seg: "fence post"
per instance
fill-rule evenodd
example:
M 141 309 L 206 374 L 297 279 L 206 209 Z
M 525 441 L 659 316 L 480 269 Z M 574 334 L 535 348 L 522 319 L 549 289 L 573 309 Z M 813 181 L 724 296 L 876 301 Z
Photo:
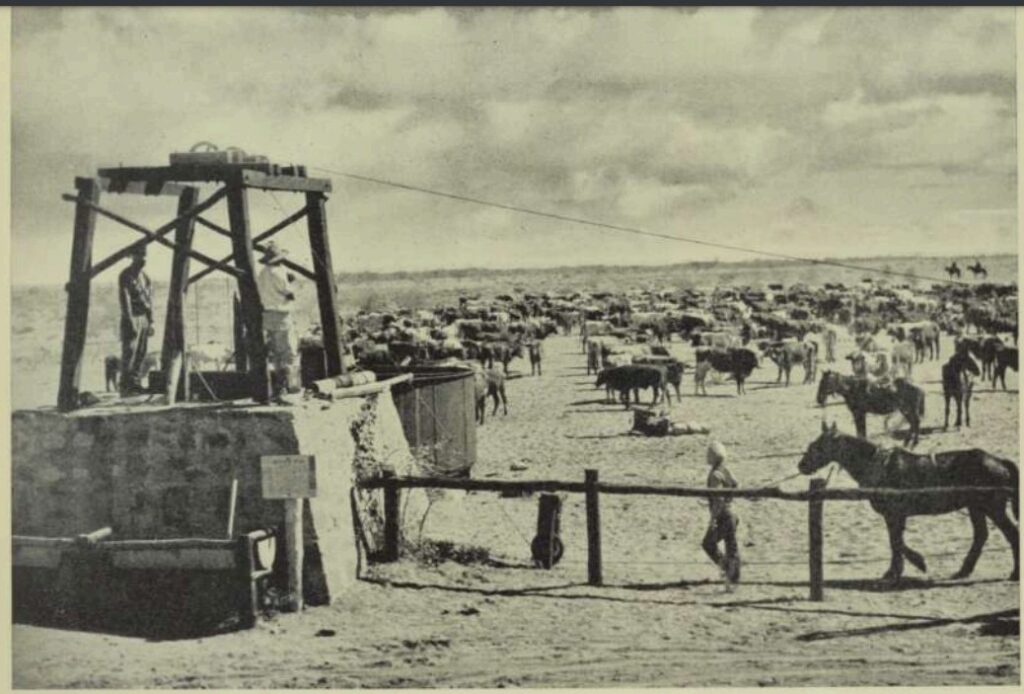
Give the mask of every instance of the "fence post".
M 384 471 L 383 476 L 385 481 L 384 488 L 384 548 L 382 562 L 396 562 L 399 556 L 400 528 L 399 518 L 400 502 L 400 490 L 394 480 L 394 472 Z
M 600 524 L 598 478 L 598 470 L 588 469 L 585 472 L 585 492 L 587 523 L 588 553 L 588 584 L 598 586 L 602 584 L 602 570 Z
M 810 486 L 811 496 L 809 502 L 809 558 L 810 580 L 810 601 L 823 601 L 823 512 L 824 502 L 819 493 L 824 490 L 827 480 L 819 479 L 810 479 Z

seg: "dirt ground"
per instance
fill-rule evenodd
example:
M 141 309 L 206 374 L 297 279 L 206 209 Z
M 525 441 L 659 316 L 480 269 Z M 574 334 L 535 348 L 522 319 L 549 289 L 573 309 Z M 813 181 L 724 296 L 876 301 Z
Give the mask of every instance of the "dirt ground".
M 406 687 L 1020 685 L 1019 584 L 1007 581 L 1012 562 L 1007 543 L 994 527 L 973 577 L 950 581 L 970 543 L 970 521 L 962 513 L 910 519 L 906 541 L 929 560 L 927 575 L 907 566 L 907 579 L 895 590 L 876 583 L 888 564 L 888 544 L 883 523 L 864 502 L 829 502 L 825 509 L 825 601 L 808 601 L 807 505 L 774 500 L 736 501 L 743 572 L 741 584 L 730 589 L 699 549 L 708 511 L 698 499 L 601 495 L 605 586 L 587 586 L 585 523 L 582 495 L 565 495 L 561 524 L 566 556 L 553 570 L 532 569 L 529 547 L 536 521 L 537 499 L 449 492 L 432 507 L 423 525 L 423 537 L 487 548 L 494 562 L 426 565 L 407 559 L 365 570 L 365 580 L 333 605 L 265 620 L 253 630 L 191 640 L 159 641 L 14 625 L 14 685 L 21 688 L 213 687 L 218 688 Z M 598 469 L 603 482 L 703 485 L 707 436 L 652 438 L 630 436 L 631 414 L 605 402 L 586 373 L 577 337 L 551 337 L 545 344 L 544 376 L 509 380 L 509 416 L 490 417 L 480 430 L 476 478 L 582 480 L 584 468 Z M 851 416 L 839 402 L 819 409 L 799 367 L 789 388 L 775 386 L 775 367 L 756 370 L 745 396 L 737 397 L 731 381 L 709 386 L 709 397 L 696 397 L 687 378 L 681 402 L 671 407 L 672 418 L 702 422 L 730 449 L 730 467 L 744 487 L 773 483 L 794 473 L 802 450 L 819 433 L 822 414 L 852 432 Z M 1019 460 L 1017 374 L 1010 372 L 1007 393 L 980 386 L 972 406 L 972 428 L 943 432 L 939 360 L 915 369 L 915 380 L 928 391 L 921 452 L 976 446 Z M 878 416 L 868 421 L 870 437 L 895 446 Z M 848 475 L 833 472 L 829 486 L 851 486 Z M 807 477 L 784 481 L 783 488 L 804 488 Z M 514 361 L 513 371 L 530 370 L 527 362 Z M 952 352 L 948 337 L 942 344 L 943 359 Z M 684 359 L 689 351 L 677 343 L 672 348 Z M 843 331 L 839 354 L 851 344 Z

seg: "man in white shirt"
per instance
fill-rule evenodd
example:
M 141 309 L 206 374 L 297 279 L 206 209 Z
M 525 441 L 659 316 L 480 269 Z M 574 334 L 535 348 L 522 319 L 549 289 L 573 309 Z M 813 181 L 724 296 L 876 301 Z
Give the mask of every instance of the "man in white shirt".
M 282 393 L 296 391 L 293 368 L 297 352 L 297 341 L 292 324 L 291 315 L 297 297 L 292 286 L 294 276 L 282 265 L 288 253 L 272 242 L 267 247 L 261 261 L 264 265 L 257 277 L 257 285 L 263 307 L 263 324 L 269 362 L 272 368 L 271 381 L 274 402 L 282 403 Z

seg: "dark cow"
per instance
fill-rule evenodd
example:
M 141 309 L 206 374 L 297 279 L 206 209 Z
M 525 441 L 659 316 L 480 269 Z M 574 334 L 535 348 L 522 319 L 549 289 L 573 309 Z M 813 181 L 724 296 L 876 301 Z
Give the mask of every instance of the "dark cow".
M 709 369 L 728 374 L 737 382 L 737 394 L 745 393 L 745 380 L 749 377 L 753 370 L 759 366 L 757 353 L 746 347 L 733 347 L 726 349 L 698 349 L 696 353 L 695 392 L 707 395 L 704 380 Z
M 637 364 L 630 364 L 603 369 L 597 376 L 596 387 L 605 386 L 607 392 L 618 391 L 621 401 L 628 408 L 630 391 L 636 392 L 642 389 L 651 388 L 653 392 L 652 404 L 658 403 L 660 394 L 664 393 L 666 401 L 670 401 L 667 389 L 667 373 L 665 369 L 657 366 Z
M 486 342 L 481 347 L 479 355 L 479 359 L 482 365 L 485 361 L 488 368 L 492 368 L 495 362 L 501 363 L 503 367 L 503 371 L 506 376 L 508 375 L 508 364 L 513 358 L 522 357 L 522 347 L 520 342 L 499 340 L 499 341 Z
M 637 364 L 652 365 L 661 367 L 666 370 L 666 382 L 673 386 L 678 401 L 681 399 L 680 388 L 685 368 L 684 364 L 673 357 L 656 355 L 638 355 L 633 358 L 633 363 Z
M 986 336 L 982 338 L 964 338 L 962 341 L 973 356 L 977 357 L 981 364 L 981 376 L 985 379 L 991 378 L 993 374 L 997 351 L 1004 346 L 1002 340 L 996 336 Z
M 1019 360 L 1017 347 L 1010 347 L 1004 346 L 996 350 L 995 362 L 993 367 L 992 382 L 992 388 L 995 389 L 997 381 L 1001 382 L 1003 390 L 1006 390 L 1005 374 L 1007 368 L 1011 368 L 1015 371 L 1018 371 L 1018 364 Z
M 782 381 L 783 374 L 785 377 L 785 385 L 789 387 L 791 371 L 794 365 L 801 364 L 805 373 L 803 383 L 812 383 L 816 378 L 817 355 L 818 349 L 816 343 L 812 342 L 781 341 L 763 344 L 762 350 L 778 367 L 777 383 Z

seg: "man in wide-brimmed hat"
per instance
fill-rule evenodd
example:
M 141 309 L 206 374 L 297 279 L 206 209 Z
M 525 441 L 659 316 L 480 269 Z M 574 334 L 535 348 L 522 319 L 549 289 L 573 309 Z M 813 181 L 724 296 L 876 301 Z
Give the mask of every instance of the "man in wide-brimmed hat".
M 122 348 L 120 390 L 122 395 L 130 395 L 140 393 L 143 389 L 141 382 L 143 368 L 148 348 L 148 338 L 154 334 L 153 323 L 152 288 L 151 280 L 144 271 L 146 260 L 146 245 L 135 246 L 131 254 L 131 264 L 119 274 L 118 283 L 121 314 L 120 333 Z
M 257 285 L 264 311 L 263 323 L 269 363 L 273 370 L 271 374 L 272 394 L 274 401 L 283 403 L 282 395 L 297 390 L 294 382 L 295 376 L 293 368 L 298 348 L 291 317 L 296 298 L 293 286 L 293 275 L 284 267 L 288 252 L 271 242 L 265 248 L 260 261 L 264 266 L 257 277 Z

